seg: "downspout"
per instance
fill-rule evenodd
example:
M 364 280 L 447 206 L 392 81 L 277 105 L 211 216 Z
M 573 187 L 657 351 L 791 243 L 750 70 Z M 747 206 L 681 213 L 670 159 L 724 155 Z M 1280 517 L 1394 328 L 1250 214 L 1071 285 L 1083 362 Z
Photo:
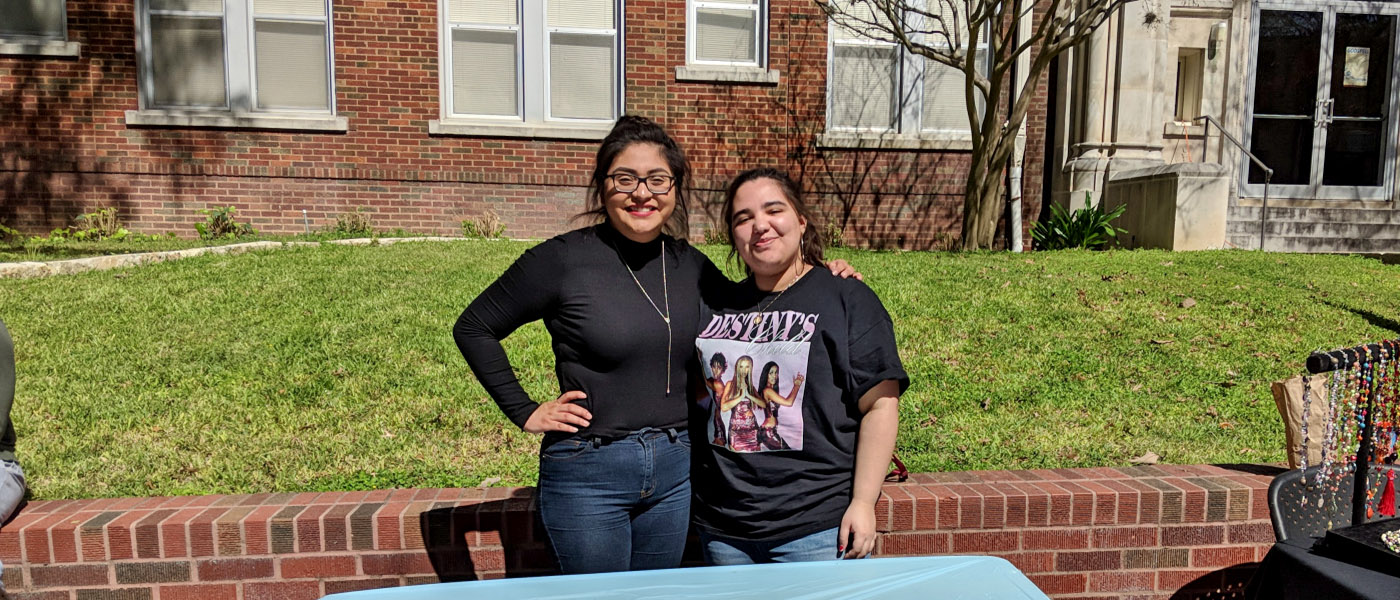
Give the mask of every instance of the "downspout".
M 1011 252 L 1023 252 L 1023 241 L 1022 178 L 1026 140 L 1024 121 L 1017 128 L 1013 152 L 1009 160 L 1009 194 L 1010 214 L 1008 232 Z M 1016 58 L 1011 67 L 1010 72 L 1012 83 L 1009 102 L 1011 107 L 1015 106 L 1017 94 L 1024 85 L 1019 76 L 1022 61 L 1029 58 L 1023 54 Z M 1021 19 L 1032 19 L 1033 9 L 1030 13 L 1017 19 L 1013 26 L 1011 43 L 1013 48 L 1020 46 Z

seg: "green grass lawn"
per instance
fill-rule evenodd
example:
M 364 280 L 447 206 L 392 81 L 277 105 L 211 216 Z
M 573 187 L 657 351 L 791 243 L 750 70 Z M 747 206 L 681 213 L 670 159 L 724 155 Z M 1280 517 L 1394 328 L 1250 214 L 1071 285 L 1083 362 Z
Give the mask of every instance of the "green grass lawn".
M 369 247 L 324 246 L 196 258 L 126 270 L 0 282 L 0 312 L 16 339 L 19 383 L 14 419 L 20 435 L 19 453 L 37 498 L 479 485 L 488 478 L 507 485 L 534 482 L 537 439 L 509 425 L 474 380 L 450 339 L 449 328 L 462 308 L 530 244 L 521 242 L 466 241 Z M 1268 382 L 1299 372 L 1307 353 L 1395 336 L 1400 312 L 1398 267 L 1353 257 L 1263 254 L 1241 251 L 1170 253 L 1141 251 L 969 254 L 837 251 L 863 271 L 894 317 L 903 359 L 914 382 L 903 400 L 899 453 L 915 471 L 1120 465 L 1151 450 L 1173 464 L 1282 461 L 1282 428 L 1269 394 Z M 538 399 L 555 397 L 552 358 L 543 326 L 532 323 L 505 342 L 527 390 Z M 721 262 L 726 248 L 706 249 Z

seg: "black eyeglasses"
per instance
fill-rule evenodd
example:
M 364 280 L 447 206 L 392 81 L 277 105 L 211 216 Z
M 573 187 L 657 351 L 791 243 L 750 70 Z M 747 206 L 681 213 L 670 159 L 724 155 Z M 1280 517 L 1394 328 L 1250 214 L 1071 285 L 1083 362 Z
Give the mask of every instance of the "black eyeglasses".
M 670 175 L 655 174 L 642 178 L 630 173 L 616 173 L 605 176 L 613 181 L 616 191 L 624 193 L 631 193 L 636 191 L 641 183 L 645 181 L 646 188 L 653 194 L 663 194 L 669 192 L 675 184 L 676 178 Z

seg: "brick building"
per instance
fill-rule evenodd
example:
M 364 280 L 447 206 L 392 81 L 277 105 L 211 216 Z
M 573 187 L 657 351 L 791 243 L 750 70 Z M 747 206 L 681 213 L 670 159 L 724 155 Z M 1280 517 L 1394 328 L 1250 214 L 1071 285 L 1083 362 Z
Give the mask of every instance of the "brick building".
M 490 1 L 454 0 L 10 0 L 0 6 L 0 223 L 36 234 L 70 224 L 75 214 L 114 205 L 133 230 L 191 235 L 200 209 L 231 204 L 260 231 L 289 234 L 332 224 L 337 214 L 364 207 L 377 227 L 434 233 L 456 233 L 462 221 L 494 210 L 512 237 L 542 237 L 564 231 L 583 206 L 588 170 L 596 144 L 618 114 L 643 114 L 661 122 L 686 146 L 696 171 L 692 234 L 701 237 L 726 179 L 750 166 L 777 165 L 799 177 L 851 243 L 912 248 L 947 247 L 958 235 L 969 143 L 958 77 L 903 55 L 895 48 L 831 35 L 828 21 L 812 0 L 548 0 Z M 1028 223 L 1038 215 L 1046 113 L 1041 102 L 1029 119 L 1024 195 Z

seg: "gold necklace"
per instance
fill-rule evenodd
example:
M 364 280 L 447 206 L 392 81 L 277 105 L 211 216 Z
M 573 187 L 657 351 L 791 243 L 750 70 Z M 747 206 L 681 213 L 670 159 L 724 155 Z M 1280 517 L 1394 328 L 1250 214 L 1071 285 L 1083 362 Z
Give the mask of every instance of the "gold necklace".
M 756 326 L 761 319 L 761 315 L 769 308 L 810 269 L 803 263 L 798 272 L 794 276 L 792 280 L 775 296 L 771 299 L 757 312 L 752 315 L 751 322 Z
M 663 285 L 663 300 L 665 308 L 664 313 L 641 284 L 635 273 L 616 247 L 614 248 L 636 284 L 638 288 L 665 323 L 668 335 L 668 339 L 666 355 L 667 359 L 666 376 L 666 395 L 669 396 L 671 392 L 671 351 L 673 339 L 669 303 L 669 288 L 667 280 L 665 243 L 663 238 L 661 242 L 661 251 L 660 258 L 662 263 Z

